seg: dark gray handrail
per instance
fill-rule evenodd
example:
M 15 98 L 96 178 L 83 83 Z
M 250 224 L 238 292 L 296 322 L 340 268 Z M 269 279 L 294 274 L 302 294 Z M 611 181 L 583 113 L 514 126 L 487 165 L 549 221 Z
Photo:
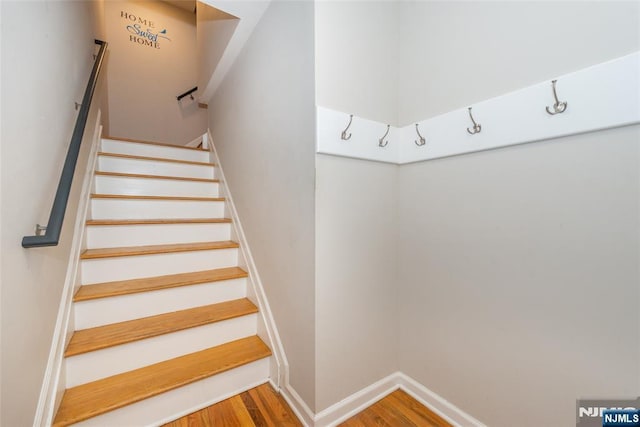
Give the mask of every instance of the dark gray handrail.
M 196 92 L 198 89 L 197 85 L 196 87 L 193 88 L 181 94 L 176 97 L 178 101 L 187 96 L 191 95 L 191 99 L 194 99 L 192 93 Z
M 101 46 L 96 58 L 82 101 L 79 113 L 76 122 L 56 193 L 54 201 L 44 235 L 24 236 L 21 245 L 25 248 L 48 246 L 54 246 L 58 244 L 76 165 L 92 99 L 97 84 L 98 76 L 102 66 L 108 43 L 100 40 L 95 40 L 95 43 Z

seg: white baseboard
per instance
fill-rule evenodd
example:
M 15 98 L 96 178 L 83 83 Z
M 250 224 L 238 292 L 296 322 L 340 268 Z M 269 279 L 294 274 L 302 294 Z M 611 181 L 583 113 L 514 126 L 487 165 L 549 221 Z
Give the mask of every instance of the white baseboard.
M 88 211 L 95 167 L 102 133 L 101 118 L 101 111 L 98 111 L 92 143 L 83 180 L 78 209 L 75 219 L 73 237 L 66 276 L 64 284 L 50 351 L 34 419 L 33 427 L 50 426 L 65 387 L 63 366 L 64 352 L 68 336 L 73 328 L 69 326 L 73 321 L 71 310 L 72 304 L 72 298 L 75 292 L 79 270 L 80 252 L 83 247 L 85 219 Z
M 312 410 L 308 407 L 306 403 L 290 384 L 280 386 L 280 393 L 285 400 L 305 427 L 313 427 L 315 424 L 315 416 Z
M 316 414 L 315 419 L 315 426 L 320 427 L 333 427 L 350 418 L 384 397 L 399 388 L 398 381 L 398 373 L 394 373 L 366 387 Z
M 289 384 L 281 389 L 281 394 L 305 426 L 314 427 L 334 427 L 350 418 L 394 391 L 401 388 L 422 404 L 451 424 L 456 427 L 486 427 L 484 424 L 429 389 L 403 373 L 398 371 L 383 378 L 314 415 L 305 402 Z
M 486 427 L 485 424 L 476 419 L 453 404 L 427 388 L 423 385 L 401 372 L 396 373 L 398 386 L 431 410 L 456 427 Z

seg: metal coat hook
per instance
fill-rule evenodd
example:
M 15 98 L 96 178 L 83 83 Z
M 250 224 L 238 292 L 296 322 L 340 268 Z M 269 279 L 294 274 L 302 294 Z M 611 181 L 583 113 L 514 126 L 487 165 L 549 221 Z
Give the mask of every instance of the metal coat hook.
M 350 132 L 347 136 L 347 132 L 349 128 L 351 125 L 353 117 L 353 114 L 350 114 L 349 122 L 346 128 L 342 131 L 341 135 L 341 139 L 344 140 L 349 140 L 351 137 L 352 136 Z
M 390 125 L 387 125 L 387 128 L 385 133 L 379 140 L 379 147 L 386 147 L 389 141 L 384 141 L 385 138 L 388 134 L 390 129 Z
M 472 107 L 468 107 L 468 109 L 469 115 L 474 126 L 473 126 L 472 130 L 469 128 L 467 128 L 467 132 L 472 135 L 480 132 L 481 130 L 481 125 L 477 123 L 476 122 L 473 117 L 472 114 Z
M 419 129 L 419 125 L 417 124 L 415 124 L 417 134 L 419 138 L 419 142 L 418 140 L 414 140 L 414 143 L 418 146 L 424 146 L 426 143 L 426 139 L 420 134 Z
M 545 107 L 548 114 L 553 115 L 560 113 L 562 113 L 566 110 L 568 103 L 566 102 L 560 102 L 557 95 L 556 90 L 556 84 L 557 80 L 553 80 L 551 81 L 552 85 L 553 94 L 555 101 L 555 102 L 552 107 L 553 111 L 551 110 L 549 106 Z
M 78 110 L 82 105 L 83 104 L 74 101 L 75 109 L 76 110 Z

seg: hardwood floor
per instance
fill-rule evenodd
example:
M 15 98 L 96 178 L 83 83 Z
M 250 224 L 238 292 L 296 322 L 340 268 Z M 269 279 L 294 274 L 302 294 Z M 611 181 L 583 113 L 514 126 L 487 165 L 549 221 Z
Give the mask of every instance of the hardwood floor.
M 414 426 L 425 427 L 450 427 L 451 425 L 402 390 L 397 390 L 392 393 L 341 424 L 339 427 L 370 427 L 374 426 L 387 427 L 410 427 Z
M 302 426 L 291 409 L 281 396 L 267 383 L 258 387 L 176 420 L 162 426 L 169 427 L 277 427 Z M 451 425 L 402 390 L 397 390 L 343 423 L 338 427 L 451 427 Z
M 201 410 L 164 425 L 163 427 L 205 427 L 209 426 L 222 427 L 249 427 L 253 426 L 262 427 L 297 427 L 302 425 L 283 398 L 267 383 L 262 385 Z

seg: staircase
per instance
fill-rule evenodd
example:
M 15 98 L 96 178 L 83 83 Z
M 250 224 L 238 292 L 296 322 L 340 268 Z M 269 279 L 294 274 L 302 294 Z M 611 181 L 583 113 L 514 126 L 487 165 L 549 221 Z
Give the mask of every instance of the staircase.
M 136 141 L 103 139 L 98 157 L 85 233 L 86 250 L 81 254 L 80 275 L 82 284 L 73 299 L 73 321 L 75 328 L 66 348 L 64 366 L 66 388 L 53 423 L 55 427 L 73 424 L 91 426 L 147 426 L 160 424 L 267 381 L 271 350 L 257 335 L 260 320 L 257 307 L 247 297 L 247 273 L 238 267 L 239 245 L 234 241 L 231 220 L 225 217 L 225 200 L 219 197 L 219 185 L 207 150 Z

